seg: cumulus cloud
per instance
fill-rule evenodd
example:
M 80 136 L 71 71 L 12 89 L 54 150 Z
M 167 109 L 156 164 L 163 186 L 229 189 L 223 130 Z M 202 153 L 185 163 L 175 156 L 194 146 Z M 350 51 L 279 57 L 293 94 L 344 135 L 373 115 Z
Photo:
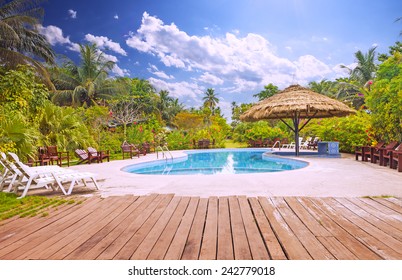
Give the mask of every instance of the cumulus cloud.
M 294 61 L 278 56 L 275 51 L 275 47 L 265 38 L 258 34 L 250 33 L 241 37 L 238 32 L 226 33 L 224 37 L 200 36 L 191 35 L 179 29 L 174 23 L 166 24 L 160 19 L 145 12 L 143 16 L 141 25 L 136 32 L 130 32 L 126 41 L 128 46 L 142 52 L 147 53 L 158 58 L 166 67 L 173 67 L 180 68 L 186 71 L 200 71 L 204 73 L 197 80 L 203 80 L 213 85 L 221 85 L 226 81 L 232 84 L 224 89 L 233 92 L 240 92 L 246 90 L 254 90 L 260 88 L 268 83 L 274 83 L 280 87 L 289 85 L 294 79 L 305 83 L 313 79 L 323 77 L 331 73 L 331 68 L 316 58 L 310 55 L 303 56 Z M 326 41 L 327 37 L 320 37 L 320 41 Z
M 296 61 L 294 63 L 296 66 L 295 76 L 299 83 L 304 84 L 311 80 L 320 80 L 324 78 L 332 72 L 329 66 L 319 60 L 310 54 L 302 56 Z
M 71 42 L 69 36 L 65 37 L 64 37 L 62 29 L 56 26 L 50 25 L 46 27 L 42 26 L 43 25 L 38 25 L 39 33 L 45 36 L 45 37 L 52 46 L 59 44 L 62 45 L 66 45 L 68 49 L 74 51 L 78 52 L 80 51 L 79 46 L 78 44 Z
M 107 49 L 122 55 L 125 56 L 127 55 L 126 51 L 121 47 L 119 43 L 114 42 L 107 37 L 103 36 L 95 36 L 91 34 L 86 34 L 85 36 L 85 40 L 92 43 L 96 44 L 97 47 L 101 49 Z
M 72 10 L 71 8 L 70 10 L 69 8 L 68 13 L 70 17 L 70 18 L 75 19 L 77 18 L 77 11 Z
M 208 83 L 214 85 L 222 85 L 224 82 L 225 81 L 216 76 L 207 72 L 204 73 L 204 74 L 200 76 L 199 80 L 205 83 Z
M 171 80 L 169 79 L 174 79 L 174 76 L 170 75 L 168 75 L 164 72 L 159 70 L 155 65 L 150 65 L 150 67 L 146 69 L 149 71 L 149 72 L 162 79 Z
M 191 101 L 192 100 L 196 100 L 198 96 L 202 95 L 204 91 L 204 88 L 200 86 L 196 83 L 191 83 L 183 81 L 181 82 L 167 82 L 164 80 L 153 78 L 152 77 L 148 79 L 150 83 L 154 86 L 157 91 L 163 90 L 167 90 L 169 91 L 171 96 L 176 98 L 180 98 L 181 99 L 185 97 L 189 97 Z

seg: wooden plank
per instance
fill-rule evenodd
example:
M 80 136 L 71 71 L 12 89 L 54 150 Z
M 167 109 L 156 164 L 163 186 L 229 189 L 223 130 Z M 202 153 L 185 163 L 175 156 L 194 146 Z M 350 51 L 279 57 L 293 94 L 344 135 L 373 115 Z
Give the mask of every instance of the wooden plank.
M 85 252 L 81 259 L 96 259 L 104 252 L 103 259 L 112 259 L 132 235 L 143 221 L 148 217 L 160 202 L 164 196 L 152 194 L 148 196 L 142 196 L 137 200 L 140 205 L 128 216 L 121 221 L 114 229 L 109 232 L 101 232 L 96 236 L 92 237 L 95 239 L 88 241 L 95 243 L 93 247 Z M 107 248 L 109 250 L 104 253 Z
M 215 260 L 217 256 L 217 239 L 218 217 L 218 201 L 217 197 L 210 197 L 208 201 L 208 207 L 205 225 L 204 233 L 202 241 L 200 253 L 199 258 L 201 260 Z
M 236 260 L 247 260 L 251 259 L 251 254 L 249 244 L 248 242 L 243 220 L 241 214 L 239 203 L 237 197 L 229 197 L 229 208 L 231 213 L 230 218 L 233 238 L 234 256 Z
M 113 224 L 114 220 L 124 213 L 133 204 L 138 197 L 132 196 L 127 196 L 121 199 L 121 202 L 119 202 L 119 206 L 112 211 L 112 206 L 105 214 L 102 218 L 98 220 L 92 219 L 90 223 L 86 223 L 84 227 L 79 228 L 62 240 L 62 242 L 59 242 L 59 246 L 66 245 L 62 249 L 56 252 L 48 257 L 43 257 L 46 259 L 51 258 L 49 259 L 60 260 L 65 258 L 83 244 L 85 243 L 100 231 L 102 231 L 105 227 L 109 228 L 110 224 Z
M 316 220 L 324 226 L 337 240 L 345 246 L 343 247 L 339 247 L 337 250 L 346 249 L 346 252 L 340 252 L 336 254 L 348 255 L 351 253 L 360 259 L 380 259 L 380 257 L 364 245 L 352 235 L 330 218 L 321 208 L 317 206 L 314 202 L 320 201 L 320 199 L 314 198 L 308 198 L 304 197 L 302 198 L 298 198 L 298 200 Z
M 400 197 L 388 197 L 390 198 L 386 198 L 386 200 L 395 204 L 402 208 L 402 198 Z
M 362 208 L 352 202 L 354 201 L 359 202 L 359 200 L 355 199 L 337 198 L 336 200 L 351 211 L 364 220 L 380 230 L 385 233 L 401 242 L 402 238 L 402 232 L 388 223 L 385 222 L 381 219 L 376 216 L 380 216 L 378 211 L 374 213 L 374 211 L 370 211 L 369 207 L 365 207 L 365 203 L 362 203 L 364 208 Z M 402 227 L 402 223 L 399 223 L 400 227 Z M 370 233 L 371 235 L 371 230 Z
M 162 199 L 159 203 L 155 204 L 153 203 L 139 216 L 133 222 L 127 230 L 106 249 L 97 259 L 115 259 L 126 260 L 130 258 L 141 243 L 161 216 L 165 210 L 172 201 L 174 199 L 174 195 L 160 195 Z
M 126 218 L 134 213 L 137 208 L 147 199 L 145 198 L 150 198 L 150 196 L 144 196 L 140 197 L 136 196 L 132 196 L 133 203 L 122 212 L 112 221 L 92 236 L 86 241 L 80 245 L 68 255 L 64 259 L 74 260 L 85 259 L 84 255 L 100 242 L 106 239 L 109 234 L 114 231 L 120 226 L 121 229 Z M 95 258 L 96 256 L 89 259 Z
M 362 199 L 358 199 L 362 202 L 376 210 L 376 212 L 386 216 L 387 218 L 388 216 L 387 220 L 395 221 L 399 224 L 400 223 L 402 223 L 402 215 L 397 212 L 378 202 L 369 198 L 360 198 Z
M 285 198 L 284 198 L 287 204 L 308 229 L 317 237 L 330 237 L 333 235 L 327 230 L 303 207 L 295 197 L 287 197 Z
M 265 197 L 257 197 L 263 210 L 265 215 L 269 221 L 276 236 L 277 236 L 280 243 L 288 259 L 295 260 L 311 260 L 312 258 L 308 252 L 304 247 L 285 221 L 278 210 L 276 209 L 271 201 Z
M 185 246 L 194 220 L 198 205 L 200 199 L 197 197 L 192 197 L 186 210 L 176 234 L 173 239 L 169 248 L 165 256 L 165 260 L 180 260 L 184 251 Z
M 269 254 L 270 258 L 274 260 L 283 260 L 287 259 L 287 258 L 283 250 L 264 213 L 257 199 L 258 198 L 248 198 L 257 224 L 260 232 L 263 238 L 264 242 Z
M 363 215 L 364 216 L 369 215 L 368 213 L 364 214 L 363 211 L 355 212 L 344 206 L 353 207 L 353 204 L 343 199 L 336 199 L 326 199 L 328 204 L 333 208 L 340 213 L 347 219 L 354 224 L 359 227 L 368 234 L 389 247 L 391 249 L 399 254 L 395 254 L 395 257 L 399 255 L 399 258 L 402 259 L 402 242 L 398 240 L 387 234 L 376 226 L 368 222 L 359 215 Z M 354 210 L 358 211 L 358 207 L 354 207 Z M 394 255 L 393 251 L 392 254 Z
M 67 229 L 48 239 L 39 246 L 36 247 L 35 253 L 32 254 L 35 259 L 61 259 L 70 253 L 76 248 L 76 243 L 79 244 L 86 241 L 90 236 L 98 231 L 113 219 L 117 213 L 119 213 L 127 207 L 127 203 L 130 199 L 130 196 L 125 196 L 107 207 L 102 208 L 100 211 L 94 211 L 78 222 L 74 224 Z
M 5 248 L 1 249 L 1 254 L 0 258 L 11 259 L 29 257 L 33 258 L 30 255 L 31 250 L 36 250 L 37 246 L 41 245 L 42 243 L 55 236 L 75 223 L 81 219 L 84 219 L 86 216 L 95 211 L 99 208 L 105 206 L 104 200 L 98 200 L 94 203 L 89 203 L 76 208 L 72 211 L 56 220 L 52 219 L 51 218 L 52 222 L 47 225 L 45 221 L 46 227 L 42 224 L 37 227 L 32 229 L 25 237 L 11 244 Z M 3 253 L 8 252 L 5 254 Z
M 166 226 L 157 240 L 151 251 L 147 257 L 148 260 L 160 260 L 164 259 L 166 252 L 167 252 L 174 237 L 190 201 L 190 197 L 182 197 L 177 207 Z
M 383 205 L 393 210 L 399 214 L 402 214 L 402 208 L 398 203 L 394 203 L 398 201 L 398 200 L 385 199 L 381 198 L 371 198 L 375 201 L 382 204 Z
M 87 200 L 83 203 L 75 205 L 70 205 L 66 208 L 56 214 L 50 216 L 33 219 L 27 218 L 20 218 L 14 221 L 13 223 L 6 227 L 0 227 L 0 241 L 4 248 L 11 244 L 15 244 L 19 240 L 26 237 L 33 232 L 37 231 L 44 227 L 46 227 L 70 214 L 71 213 L 77 211 L 83 211 L 88 208 L 89 208 L 94 204 L 100 202 L 99 198 Z M 1 256 L 1 249 L 0 254 Z
M 318 236 L 317 239 L 334 255 L 337 260 L 357 260 L 358 258 L 343 245 L 339 240 L 332 236 Z
M 349 198 L 350 201 L 361 208 L 362 208 L 367 212 L 380 219 L 392 227 L 399 230 L 400 231 L 402 231 L 402 216 L 397 214 L 385 206 L 380 205 L 381 208 L 382 207 L 386 208 L 389 210 L 389 214 L 385 213 L 378 208 L 366 202 L 370 201 L 377 205 L 379 205 L 379 204 L 375 202 L 370 199 Z
M 334 259 L 334 257 L 319 241 L 312 233 L 303 223 L 300 219 L 289 207 L 283 198 L 271 198 L 271 199 L 277 207 L 278 210 L 293 232 L 297 237 L 309 253 L 313 259 L 320 260 L 327 260 Z
M 347 231 L 367 247 L 374 252 L 379 256 L 384 259 L 393 259 L 398 258 L 399 254 L 375 238 L 347 219 L 342 215 L 342 211 L 340 211 L 331 207 L 330 204 L 334 204 L 328 199 L 324 198 L 314 200 L 314 203 L 325 213 L 333 220 Z
M 233 243 L 232 238 L 230 221 L 229 204 L 227 197 L 219 197 L 218 221 L 218 235 L 217 260 L 233 260 L 234 258 Z
M 201 198 L 199 202 L 191 229 L 186 242 L 182 257 L 183 260 L 198 260 L 201 248 L 202 238 L 204 231 L 207 213 L 208 199 L 206 198 Z
M 160 217 L 149 232 L 146 237 L 143 241 L 137 248 L 137 249 L 133 254 L 130 259 L 141 260 L 146 260 L 152 249 L 168 223 L 173 214 L 175 210 L 178 206 L 181 200 L 181 197 L 174 197 L 169 204 L 165 209 Z
M 239 196 L 238 199 L 239 204 L 242 217 L 244 224 L 247 237 L 251 253 L 251 258 L 255 260 L 265 260 L 269 259 L 269 255 L 266 247 L 262 237 L 259 231 L 254 217 L 251 211 L 251 207 L 246 197 L 244 196 Z

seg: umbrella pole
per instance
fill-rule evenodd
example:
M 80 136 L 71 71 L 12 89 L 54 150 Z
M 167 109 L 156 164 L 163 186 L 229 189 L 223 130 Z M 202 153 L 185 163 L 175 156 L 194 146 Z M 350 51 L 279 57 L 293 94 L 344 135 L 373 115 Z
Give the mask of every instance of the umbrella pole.
M 299 156 L 299 115 L 296 111 L 293 121 L 294 125 L 295 139 L 295 155 L 298 156 Z

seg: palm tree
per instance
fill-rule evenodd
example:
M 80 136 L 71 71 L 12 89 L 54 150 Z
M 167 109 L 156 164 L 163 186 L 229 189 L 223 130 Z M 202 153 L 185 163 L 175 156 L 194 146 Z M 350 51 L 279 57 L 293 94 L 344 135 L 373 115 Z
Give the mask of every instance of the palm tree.
M 18 0 L 6 1 L 2 0 L 0 10 L 0 65 L 4 65 L 8 68 L 14 69 L 19 64 L 28 64 L 34 66 L 47 85 L 52 88 L 48 73 L 41 63 L 35 59 L 40 59 L 52 65 L 55 58 L 54 53 L 49 43 L 43 35 L 39 34 L 37 26 L 40 24 L 44 13 L 43 9 L 37 6 L 42 0 Z
M 214 91 L 214 89 L 210 88 L 209 87 L 205 93 L 205 94 L 204 98 L 203 96 L 204 106 L 209 108 L 211 112 L 212 115 L 214 115 L 216 106 L 219 102 L 219 100 Z
M 335 95 L 334 92 L 336 84 L 335 82 L 329 81 L 325 79 L 324 79 L 319 82 L 314 82 L 316 81 L 309 82 L 308 87 L 313 91 L 327 96 L 332 97 Z
M 360 50 L 355 53 L 356 63 L 357 61 L 357 65 L 353 70 L 343 65 L 340 67 L 345 68 L 349 71 L 350 77 L 354 80 L 358 81 L 361 86 L 364 86 L 370 80 L 374 78 L 375 72 L 377 69 L 377 65 L 375 64 L 376 54 L 376 47 L 371 47 L 365 55 Z
M 355 53 L 355 56 L 357 64 L 355 68 L 351 69 L 343 65 L 340 67 L 347 69 L 351 77 L 345 81 L 345 79 L 338 80 L 338 89 L 337 98 L 351 103 L 357 109 L 363 106 L 364 102 L 364 98 L 361 92 L 365 90 L 365 88 L 370 89 L 371 80 L 375 78 L 375 71 L 377 70 L 377 66 L 375 62 L 376 56 L 376 47 L 371 47 L 365 55 L 360 50 Z
M 89 45 L 80 45 L 81 63 L 79 66 L 75 65 L 72 61 L 66 61 L 61 69 L 55 69 L 52 78 L 57 89 L 54 93 L 53 100 L 60 103 L 66 103 L 67 98 L 67 102 L 74 106 L 82 105 L 91 106 L 101 99 L 108 99 L 117 89 L 116 84 L 107 79 L 109 72 L 113 67 L 115 63 L 105 59 L 103 53 L 97 49 L 95 44 L 91 44 Z

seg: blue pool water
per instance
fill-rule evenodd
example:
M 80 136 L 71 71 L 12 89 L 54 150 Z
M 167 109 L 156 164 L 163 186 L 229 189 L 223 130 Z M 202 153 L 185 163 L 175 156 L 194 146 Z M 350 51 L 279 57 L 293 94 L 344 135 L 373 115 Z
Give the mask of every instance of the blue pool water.
M 131 165 L 122 169 L 127 172 L 139 174 L 166 175 L 180 175 L 203 174 L 209 175 L 214 174 L 236 174 L 253 173 L 274 172 L 298 169 L 307 166 L 306 162 L 297 160 L 293 160 L 264 154 L 265 151 L 257 150 L 219 150 L 215 151 L 201 151 L 187 152 L 188 158 L 177 158 L 172 161 L 171 159 Z

